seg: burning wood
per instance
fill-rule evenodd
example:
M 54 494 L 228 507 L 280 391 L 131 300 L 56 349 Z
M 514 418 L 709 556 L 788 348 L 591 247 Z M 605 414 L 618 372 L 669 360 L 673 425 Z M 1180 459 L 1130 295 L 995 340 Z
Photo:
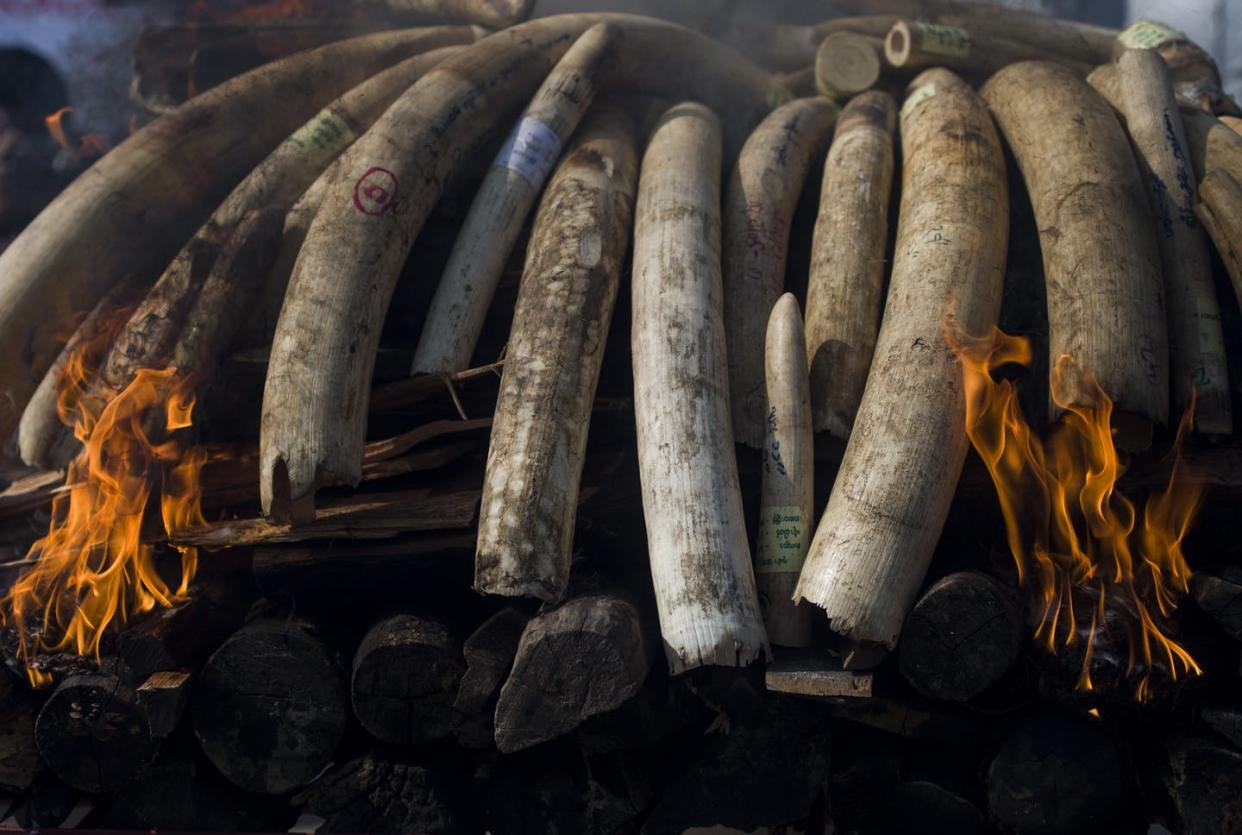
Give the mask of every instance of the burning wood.
M 903 181 L 896 251 L 884 319 L 853 431 L 827 507 L 820 520 L 794 596 L 823 607 L 834 631 L 854 641 L 893 647 L 923 579 L 942 528 L 967 449 L 960 382 L 953 354 L 940 335 L 945 313 L 985 328 L 994 323 L 999 311 L 1008 232 L 1008 196 L 1002 152 L 992 123 L 977 95 L 948 70 L 930 70 L 914 79 L 902 110 Z
M 813 239 L 807 291 L 806 332 L 812 406 L 816 431 L 826 431 L 843 440 L 848 439 L 870 368 L 883 303 L 889 208 L 893 171 L 893 133 L 896 123 L 896 105 L 887 93 L 865 93 L 852 99 L 841 114 L 825 164 L 818 216 Z
M 491 438 L 480 518 L 474 585 L 483 593 L 560 600 L 568 585 L 578 494 L 592 407 L 629 238 L 637 176 L 634 126 L 627 115 L 612 109 L 600 109 L 585 122 L 549 184 L 536 217 L 513 324 Z
M 763 344 L 769 313 L 784 289 L 790 224 L 813 156 L 821 152 L 836 116 L 836 108 L 820 97 L 793 101 L 774 110 L 753 132 L 743 147 L 726 191 L 723 212 L 722 270 L 725 334 L 728 351 L 729 389 L 734 440 L 757 449 L 763 445 L 766 419 L 763 354 L 754 347 Z
M 1069 356 L 1095 380 L 1116 406 L 1113 416 L 1119 446 L 1128 450 L 1145 450 L 1151 443 L 1152 425 L 1166 423 L 1169 413 L 1167 329 L 1160 258 L 1152 233 L 1153 225 L 1128 141 L 1103 98 L 1068 70 L 1050 63 L 1025 62 L 1002 69 L 981 90 L 1010 146 L 1025 179 L 1040 231 L 1047 288 L 1050 366 Z M 1077 385 L 1067 377 L 1061 403 L 1091 407 L 1096 388 L 1085 378 Z M 1053 402 L 1054 417 L 1064 407 Z
M 745 666 L 768 651 L 755 589 L 731 439 L 720 277 L 720 132 L 716 115 L 700 104 L 675 105 L 660 119 L 643 159 L 635 224 L 632 345 L 637 436 L 649 556 L 668 664 L 675 674 L 704 665 Z

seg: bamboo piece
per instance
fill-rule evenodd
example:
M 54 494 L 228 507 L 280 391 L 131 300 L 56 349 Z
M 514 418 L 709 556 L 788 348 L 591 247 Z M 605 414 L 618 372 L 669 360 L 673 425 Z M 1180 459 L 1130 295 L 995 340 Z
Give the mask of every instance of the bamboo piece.
M 940 66 L 974 76 L 987 76 L 1010 64 L 1021 61 L 1044 59 L 1064 64 L 1084 76 L 1090 71 L 1090 65 L 1049 54 L 1044 50 L 1012 40 L 980 34 L 960 27 L 903 19 L 896 22 L 885 38 L 883 52 L 886 62 L 894 68 L 911 71 Z
M 729 386 L 734 441 L 759 449 L 764 442 L 766 419 L 763 346 L 769 314 L 783 290 L 790 225 L 811 163 L 826 144 L 837 113 L 836 107 L 820 97 L 795 100 L 776 109 L 757 127 L 743 148 L 729 182 L 724 204 L 722 254 L 725 334 L 728 353 Z
M 462 225 L 432 300 L 413 360 L 412 374 L 455 372 L 468 368 L 488 310 L 512 249 L 567 140 L 593 102 L 604 69 L 610 64 L 622 32 L 617 26 L 601 22 L 584 33 L 557 63 L 525 110 L 483 180 Z
M 851 99 L 840 116 L 824 169 L 819 211 L 813 237 L 805 326 L 815 431 L 826 431 L 843 440 L 848 440 L 867 377 L 879 328 L 883 298 L 889 211 L 894 163 L 893 136 L 896 124 L 896 104 L 886 92 L 868 92 Z
M 811 645 L 812 607 L 793 603 L 792 596 L 809 546 L 814 518 L 814 448 L 808 370 L 801 313 L 795 297 L 787 292 L 776 303 L 769 318 L 765 344 L 767 428 L 763 457 L 758 537 L 755 558 L 756 584 L 763 609 L 765 629 L 771 644 L 787 647 L 805 647 Z
M 377 4 L 398 17 L 408 15 L 417 20 L 431 20 L 452 23 L 469 23 L 499 29 L 514 25 L 528 19 L 536 0 L 354 0 L 357 5 L 371 6 Z
M 62 447 L 69 432 L 61 415 L 60 402 L 62 388 L 66 393 L 83 389 L 86 380 L 76 377 L 62 385 L 62 374 L 67 372 L 75 375 L 88 374 L 102 358 L 107 346 L 100 343 L 106 339 L 115 317 L 122 315 L 124 302 L 134 289 L 124 281 L 106 293 L 79 325 L 41 381 L 26 406 L 18 426 L 18 448 L 21 459 L 27 466 L 43 468 L 63 467 L 73 455 L 61 461 Z M 84 350 L 91 352 L 78 357 L 78 364 L 70 368 L 70 360 Z M 74 443 L 74 455 L 79 445 Z
M 865 646 L 895 646 L 905 616 L 919 590 L 944 523 L 968 445 L 960 369 L 941 332 L 948 316 L 974 334 L 995 326 L 1000 307 L 1008 234 L 1008 199 L 1004 161 L 999 139 L 981 99 L 949 70 L 932 69 L 915 78 L 901 112 L 903 179 L 895 256 L 883 323 L 857 419 L 826 509 L 820 521 L 795 594 L 824 608 L 833 631 Z
M 1197 191 L 1186 150 L 1187 145 L 1168 70 L 1159 54 L 1149 49 L 1130 49 L 1121 54 L 1117 63 L 1126 123 L 1140 166 L 1145 173 L 1164 273 L 1164 294 L 1168 315 L 1169 371 L 1173 408 L 1181 415 L 1194 403 L 1194 429 L 1202 434 L 1227 435 L 1232 433 L 1231 395 L 1221 322 L 1206 239 L 1194 213 Z
M 1228 173 L 1219 170 L 1210 172 L 1203 180 L 1199 189 L 1199 201 L 1195 208 L 1198 217 L 1211 237 L 1215 247 L 1225 265 L 1238 300 L 1242 305 L 1242 185 Z
M 884 40 L 855 32 L 843 31 L 834 33 L 825 38 L 816 51 L 814 66 L 816 90 L 822 95 L 832 98 L 847 98 L 852 95 L 872 88 L 879 82 L 883 73 Z
M 1061 355 L 1069 355 L 1080 372 L 1060 381 L 1058 399 L 1062 404 L 1097 406 L 1096 388 L 1084 375 L 1091 375 L 1114 404 L 1113 421 L 1117 446 L 1138 452 L 1150 445 L 1151 425 L 1167 421 L 1169 404 L 1167 332 L 1160 261 L 1138 171 L 1128 141 L 1105 101 L 1066 68 L 1043 62 L 1023 62 L 1000 70 L 981 91 L 1015 155 L 1028 189 L 1040 234 L 1047 288 L 1050 366 L 1055 368 Z
M 665 650 L 672 673 L 679 674 L 703 665 L 746 666 L 767 650 L 745 532 L 730 426 L 719 260 L 720 234 L 719 205 L 720 138 L 717 117 L 701 104 L 685 103 L 670 108 L 658 123 L 642 161 L 634 236 L 632 355 L 639 464 L 651 567 Z
M 0 436 L 8 437 L 36 385 L 57 356 L 65 340 L 50 323 L 63 322 L 76 311 L 87 311 L 126 274 L 145 276 L 167 263 L 179 246 L 235 183 L 298 124 L 344 91 L 412 53 L 474 37 L 469 26 L 382 33 L 335 43 L 275 62 L 220 85 L 142 129 L 98 161 L 55 199 L 0 256 L 0 354 L 13 358 L 0 369 Z
M 608 80 L 618 88 L 661 95 L 674 90 L 718 103 L 737 131 L 748 130 L 773 99 L 787 94 L 767 75 L 707 38 L 680 27 L 640 17 L 620 15 L 563 15 L 533 20 L 491 36 L 456 55 L 418 82 L 342 157 L 341 176 L 329 190 L 295 266 L 274 341 L 264 397 L 260 481 L 264 511 L 280 516 L 306 518 L 321 479 L 352 482 L 358 478 L 370 380 L 381 325 L 400 269 L 443 184 L 466 161 L 462 150 L 487 133 L 500 115 L 527 98 L 576 36 L 594 23 L 613 20 L 625 28 L 624 47 L 614 58 Z
M 564 596 L 568 582 L 579 486 L 595 392 L 629 238 L 637 176 L 636 140 L 633 123 L 623 112 L 607 107 L 589 116 L 550 182 L 535 219 L 519 293 L 492 431 L 483 491 L 475 569 L 475 588 L 482 593 L 556 600 Z

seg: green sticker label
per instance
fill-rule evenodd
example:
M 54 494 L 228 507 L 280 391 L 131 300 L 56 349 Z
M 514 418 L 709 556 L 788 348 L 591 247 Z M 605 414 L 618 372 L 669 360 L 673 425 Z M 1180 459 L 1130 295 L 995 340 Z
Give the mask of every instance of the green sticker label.
M 345 120 L 333 111 L 325 109 L 295 131 L 286 141 L 296 146 L 303 151 L 313 149 L 335 153 L 341 151 L 355 139 L 356 135 Z
M 766 506 L 761 509 L 756 565 L 756 573 L 800 573 L 810 542 L 810 514 L 797 506 Z
M 907 98 L 901 109 L 900 116 L 903 120 L 907 119 L 919 104 L 932 97 L 937 93 L 937 87 L 935 83 L 929 83 L 913 91 Z
M 1118 42 L 1123 46 L 1129 48 L 1141 48 L 1154 49 L 1171 42 L 1186 40 L 1186 35 L 1166 25 L 1150 20 L 1139 20 L 1127 27 L 1118 37 Z
M 918 28 L 921 36 L 923 52 L 953 58 L 965 58 L 969 55 L 971 44 L 968 32 L 959 28 L 945 25 L 931 24 L 920 24 Z

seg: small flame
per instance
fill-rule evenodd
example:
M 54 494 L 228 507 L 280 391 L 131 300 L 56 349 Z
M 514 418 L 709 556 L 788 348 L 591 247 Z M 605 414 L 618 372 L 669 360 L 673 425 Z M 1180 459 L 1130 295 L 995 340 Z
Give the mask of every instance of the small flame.
M 63 149 L 73 151 L 79 160 L 89 159 L 100 156 L 110 150 L 111 144 L 106 136 L 100 133 L 85 133 L 79 139 L 76 151 L 69 138 L 64 119 L 73 112 L 73 107 L 63 107 L 45 117 L 45 123 L 50 134 L 55 142 Z
M 51 677 L 37 666 L 37 653 L 67 651 L 98 658 L 104 633 L 114 623 L 124 624 L 130 616 L 180 602 L 185 597 L 197 567 L 197 550 L 181 547 L 181 579 L 174 591 L 156 570 L 153 547 L 144 542 L 144 523 L 151 494 L 158 485 L 164 531 L 170 534 L 203 523 L 199 475 L 207 454 L 199 447 L 187 448 L 183 439 L 172 433 L 190 426 L 194 400 L 194 382 L 174 369 L 142 369 L 119 395 L 92 388 L 95 373 L 118 326 L 113 325 L 75 350 L 58 381 L 58 411 L 85 448 L 67 468 L 67 491 L 54 500 L 48 533 L 33 544 L 27 557 L 35 563 L 12 587 L 3 601 L 5 621 L 17 628 L 19 658 L 25 663 L 32 685 L 48 684 Z
M 962 362 L 968 436 L 989 470 L 1000 501 L 1010 549 L 1016 561 L 1020 581 L 1031 588 L 1039 615 L 1035 636 L 1050 652 L 1081 643 L 1082 664 L 1076 688 L 1088 692 L 1098 687 L 1090 675 L 1094 656 L 1124 639 L 1127 675 L 1136 679 L 1134 698 L 1142 703 L 1152 696 L 1151 676 L 1159 669 L 1172 681 L 1203 672 L 1190 654 L 1167 634 L 1167 624 L 1188 586 L 1191 572 L 1181 548 L 1202 496 L 1202 485 L 1189 478 L 1178 453 L 1193 418 L 1193 403 L 1181 420 L 1174 449 L 1172 471 L 1166 489 L 1150 496 L 1141 512 L 1116 486 L 1124 469 L 1114 446 L 1110 423 L 1114 405 L 1097 382 L 1069 356 L 1059 357 L 1050 375 L 1052 400 L 1065 412 L 1046 440 L 1036 437 L 1022 415 L 1016 388 L 1010 380 L 994 380 L 992 371 L 1007 364 L 1030 365 L 1030 341 L 995 330 L 986 337 L 971 337 L 949 320 L 944 337 Z M 1087 406 L 1072 401 L 1070 392 L 1088 392 Z

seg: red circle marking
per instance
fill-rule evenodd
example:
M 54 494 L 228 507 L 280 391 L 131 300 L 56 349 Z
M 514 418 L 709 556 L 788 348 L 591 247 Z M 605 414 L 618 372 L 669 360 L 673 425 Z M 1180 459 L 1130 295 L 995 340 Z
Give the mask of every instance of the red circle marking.
M 353 200 L 357 209 L 365 214 L 376 216 L 382 215 L 389 211 L 396 201 L 399 185 L 395 175 L 384 167 L 372 166 L 357 181 L 354 189 Z

